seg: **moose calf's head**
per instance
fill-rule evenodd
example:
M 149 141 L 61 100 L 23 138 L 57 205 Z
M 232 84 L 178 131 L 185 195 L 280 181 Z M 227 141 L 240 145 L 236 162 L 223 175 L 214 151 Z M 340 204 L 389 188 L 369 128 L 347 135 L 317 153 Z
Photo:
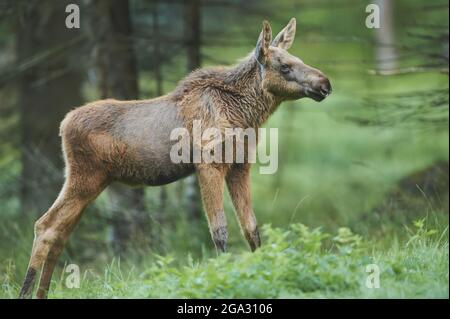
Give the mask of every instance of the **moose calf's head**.
M 262 79 L 262 87 L 281 100 L 293 100 L 305 97 L 309 97 L 317 101 L 321 101 L 331 93 L 332 89 L 329 79 L 319 70 L 307 65 L 300 59 L 286 52 L 291 46 L 295 38 L 296 26 L 296 21 L 293 17 L 286 27 L 272 40 L 272 33 L 270 25 L 267 21 L 263 21 L 263 28 L 258 40 L 255 52 L 256 58 L 260 67 Z

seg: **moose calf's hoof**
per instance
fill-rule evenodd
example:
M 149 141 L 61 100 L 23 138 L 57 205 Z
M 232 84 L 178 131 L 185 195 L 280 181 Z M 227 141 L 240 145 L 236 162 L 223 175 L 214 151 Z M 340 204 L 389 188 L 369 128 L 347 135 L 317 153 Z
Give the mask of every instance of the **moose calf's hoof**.
M 249 233 L 248 235 L 249 237 L 250 249 L 251 247 L 252 253 L 254 251 L 261 246 L 261 243 L 259 231 L 258 227 L 256 227 L 254 231 Z
M 33 268 L 29 268 L 26 274 L 22 288 L 20 292 L 19 297 L 21 299 L 26 299 L 31 297 L 31 294 L 33 289 L 33 285 L 35 278 L 36 274 L 36 270 Z
M 228 235 L 226 227 L 220 227 L 213 231 L 213 240 L 218 251 L 221 252 L 226 252 L 227 247 L 227 243 Z

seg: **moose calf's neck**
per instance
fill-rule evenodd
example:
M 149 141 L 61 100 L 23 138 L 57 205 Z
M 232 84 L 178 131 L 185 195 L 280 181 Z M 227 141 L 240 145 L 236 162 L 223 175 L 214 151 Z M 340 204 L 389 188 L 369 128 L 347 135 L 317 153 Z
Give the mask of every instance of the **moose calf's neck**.
M 193 72 L 182 81 L 172 94 L 180 108 L 180 113 L 189 128 L 193 121 L 200 118 L 206 125 L 218 125 L 247 128 L 249 127 L 256 128 L 260 127 L 275 110 L 282 101 L 263 88 L 261 73 L 258 63 L 252 53 L 249 56 L 233 67 L 215 67 L 200 69 Z

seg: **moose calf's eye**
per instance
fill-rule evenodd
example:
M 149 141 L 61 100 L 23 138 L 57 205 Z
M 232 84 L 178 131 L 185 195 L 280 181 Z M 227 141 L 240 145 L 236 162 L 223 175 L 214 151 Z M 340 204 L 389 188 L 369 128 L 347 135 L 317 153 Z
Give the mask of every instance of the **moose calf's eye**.
M 281 72 L 285 74 L 286 74 L 290 72 L 290 68 L 289 65 L 285 64 L 284 64 L 282 65 L 281 66 Z

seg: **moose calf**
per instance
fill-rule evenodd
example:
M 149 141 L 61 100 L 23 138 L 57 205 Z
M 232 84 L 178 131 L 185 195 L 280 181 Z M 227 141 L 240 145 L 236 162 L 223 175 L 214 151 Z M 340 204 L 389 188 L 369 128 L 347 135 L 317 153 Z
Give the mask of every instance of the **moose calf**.
M 180 82 L 173 92 L 156 99 L 129 101 L 105 100 L 94 102 L 72 110 L 61 123 L 60 132 L 66 168 L 64 185 L 54 204 L 35 224 L 35 236 L 28 268 L 20 294 L 20 298 L 31 297 L 36 275 L 41 272 L 37 294 L 37 298 L 45 298 L 48 290 L 55 265 L 64 245 L 86 206 L 92 201 L 112 182 L 122 182 L 134 185 L 165 185 L 196 172 L 199 182 L 201 195 L 212 238 L 218 251 L 225 251 L 227 243 L 227 228 L 223 205 L 224 182 L 226 182 L 242 231 L 252 251 L 260 246 L 260 238 L 251 203 L 250 184 L 250 163 L 173 163 L 170 158 L 171 141 L 170 134 L 173 129 L 181 127 L 192 129 L 193 120 L 201 120 L 205 127 L 226 128 L 259 128 L 283 101 L 309 97 L 319 102 L 331 93 L 331 86 L 327 77 L 320 71 L 307 65 L 303 61 L 287 52 L 294 40 L 297 21 L 293 18 L 273 40 L 270 24 L 265 21 L 254 51 L 236 65 L 228 68 L 216 67 L 201 69 L 193 72 Z

